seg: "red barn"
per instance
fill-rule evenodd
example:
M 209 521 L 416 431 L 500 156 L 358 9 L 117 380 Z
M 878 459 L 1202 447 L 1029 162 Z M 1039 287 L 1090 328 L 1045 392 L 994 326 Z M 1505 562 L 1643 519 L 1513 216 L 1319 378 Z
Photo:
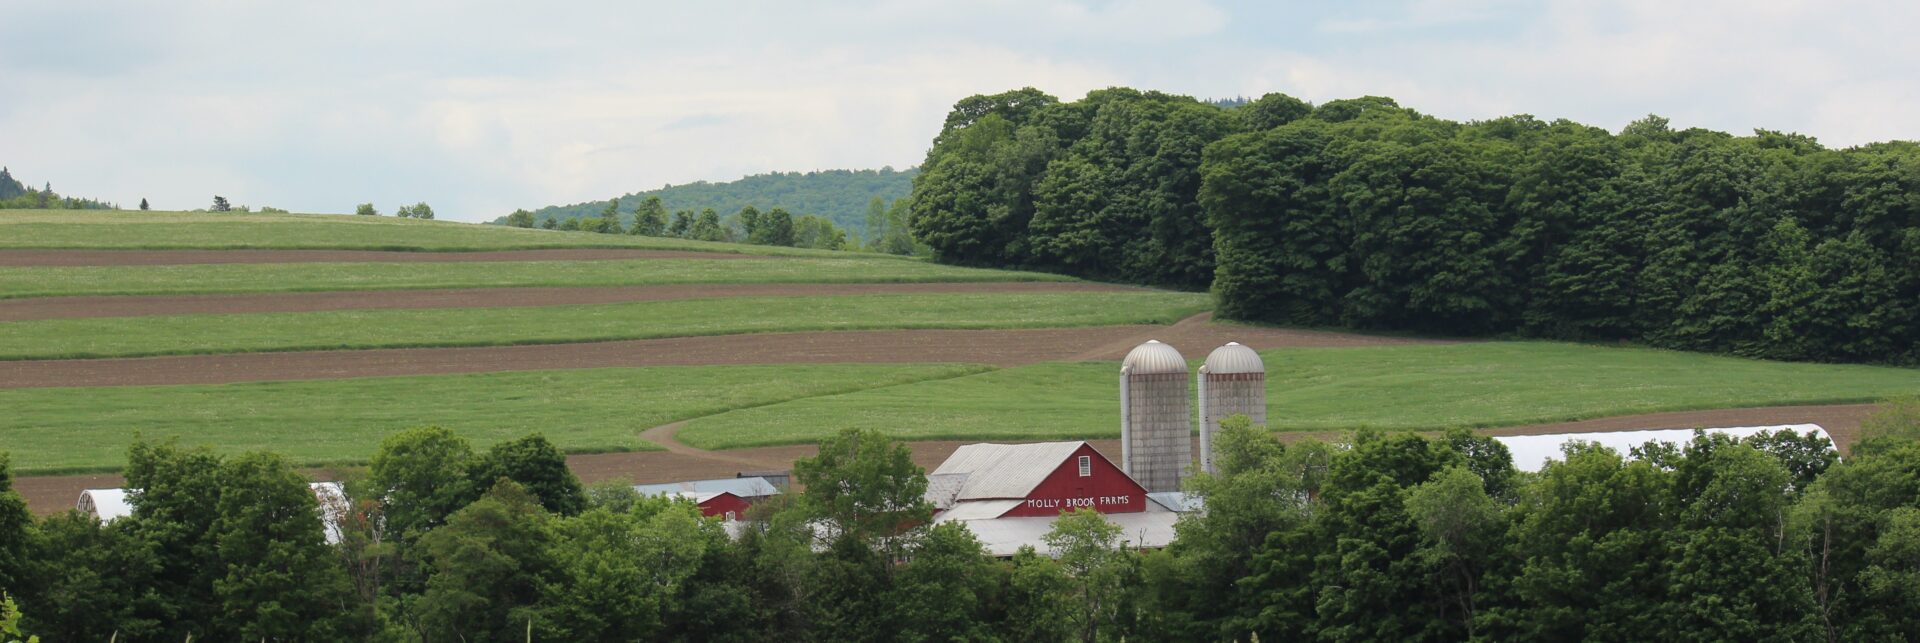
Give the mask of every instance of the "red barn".
M 745 512 L 749 505 L 748 501 L 730 492 L 682 493 L 694 500 L 701 510 L 703 516 L 712 517 L 723 517 L 727 520 L 737 520 L 744 516 Z
M 1149 502 L 1145 489 L 1085 441 L 1025 444 L 971 444 L 960 447 L 929 476 L 928 500 L 941 510 L 942 519 L 957 520 L 1049 516 L 1084 507 L 1107 513 L 1129 513 L 1147 511 Z

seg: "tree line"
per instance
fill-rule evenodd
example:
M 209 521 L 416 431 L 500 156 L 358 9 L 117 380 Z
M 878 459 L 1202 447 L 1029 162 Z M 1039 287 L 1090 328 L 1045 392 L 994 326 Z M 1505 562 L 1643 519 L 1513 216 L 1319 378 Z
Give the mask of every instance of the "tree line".
M 0 209 L 118 209 L 117 205 L 107 202 L 78 197 L 64 196 L 52 190 L 50 182 L 37 189 L 25 185 L 12 175 L 8 168 L 0 167 Z
M 523 228 L 538 227 L 557 230 L 679 238 L 707 241 L 832 250 L 860 250 L 860 244 L 830 220 L 811 214 L 796 216 L 781 207 L 763 211 L 751 204 L 724 218 L 711 207 L 700 211 L 680 210 L 669 215 L 662 198 L 650 196 L 639 202 L 631 215 L 622 215 L 619 199 L 609 200 L 598 216 L 560 219 L 552 218 L 538 219 L 530 210 L 517 210 L 503 219 L 505 225 Z M 872 207 L 884 208 L 876 196 Z
M 444 428 L 417 428 L 390 436 L 335 510 L 339 542 L 327 544 L 315 495 L 284 459 L 264 452 L 225 457 L 167 442 L 139 441 L 130 449 L 126 483 L 137 493 L 132 517 L 105 524 L 74 511 L 34 521 L 0 465 L 0 584 L 24 615 L 17 628 L 56 640 L 527 640 L 839 641 L 1050 640 L 1898 640 L 1920 630 L 1920 402 L 1892 404 L 1869 419 L 1845 461 L 1824 438 L 1785 430 L 1741 440 L 1699 432 L 1688 444 L 1651 443 L 1624 453 L 1577 441 L 1538 473 L 1517 471 L 1501 443 L 1460 430 L 1436 437 L 1362 432 L 1343 442 L 1282 442 L 1239 417 L 1223 424 L 1215 475 L 1197 474 L 1186 487 L 1206 508 L 1182 517 L 1169 548 L 1140 552 L 1119 528 L 1094 511 L 1067 514 L 1043 539 L 1053 556 L 1026 549 L 1007 560 L 992 560 L 962 523 L 930 525 L 925 476 L 905 447 L 876 432 L 845 431 L 793 466 L 801 491 L 762 502 L 731 530 L 684 500 L 640 497 L 626 484 L 582 486 L 550 443 L 535 435 L 480 451 Z
M 623 225 L 633 225 L 631 214 L 638 205 L 650 197 L 659 197 L 672 211 L 687 210 L 698 213 L 710 208 L 721 213 L 736 212 L 749 205 L 764 208 L 773 205 L 795 212 L 815 213 L 856 237 L 872 238 L 865 228 L 864 209 L 875 196 L 889 202 L 906 196 L 910 191 L 914 168 L 896 171 L 889 167 L 876 170 L 833 170 L 759 174 L 727 182 L 697 182 L 626 194 L 616 198 L 625 214 Z M 604 202 L 591 201 L 532 209 L 536 227 L 543 226 L 546 219 L 584 219 L 602 215 Z M 504 217 L 494 223 L 508 224 Z
M 1056 271 L 1089 277 L 1214 291 L 1222 317 L 1296 325 L 1584 340 L 1631 340 L 1655 346 L 1780 359 L 1920 363 L 1920 146 L 1898 141 L 1832 150 L 1805 136 L 1762 130 L 1744 138 L 1701 129 L 1677 130 L 1651 116 L 1614 133 L 1564 120 L 1542 121 L 1526 115 L 1463 123 L 1426 116 L 1380 96 L 1311 104 L 1280 94 L 1218 105 L 1156 92 L 1109 88 L 1066 103 L 1033 89 L 963 99 L 950 113 L 914 183 L 911 229 L 940 262 Z

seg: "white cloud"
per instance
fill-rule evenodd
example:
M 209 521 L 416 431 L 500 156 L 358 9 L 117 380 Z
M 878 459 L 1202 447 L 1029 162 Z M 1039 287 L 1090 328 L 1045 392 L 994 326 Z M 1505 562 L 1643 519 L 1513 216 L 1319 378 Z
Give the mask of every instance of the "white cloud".
M 0 141 L 14 174 L 67 191 L 133 203 L 145 196 L 166 207 L 198 207 L 217 192 L 247 204 L 340 212 L 366 199 L 385 205 L 426 200 L 447 216 L 484 220 L 516 207 L 594 199 L 668 183 L 730 179 L 749 172 L 917 164 L 950 104 L 967 95 L 1032 85 L 1070 100 L 1104 85 L 1128 85 L 1213 97 L 1283 91 L 1318 101 L 1367 94 L 1392 96 L 1411 108 L 1452 118 L 1485 118 L 1519 111 L 1616 127 L 1652 111 L 1681 124 L 1744 132 L 1755 127 L 1803 131 L 1834 145 L 1920 136 L 1920 79 L 1910 72 L 1920 44 L 1904 32 L 1920 22 L 1920 3 L 1840 2 L 1410 0 L 1355 8 L 1303 2 L 1276 7 L 1148 0 L 953 3 L 929 0 L 811 3 L 654 4 L 388 3 L 246 5 L 212 2 L 96 7 L 48 1 L 12 8 L 0 29 Z

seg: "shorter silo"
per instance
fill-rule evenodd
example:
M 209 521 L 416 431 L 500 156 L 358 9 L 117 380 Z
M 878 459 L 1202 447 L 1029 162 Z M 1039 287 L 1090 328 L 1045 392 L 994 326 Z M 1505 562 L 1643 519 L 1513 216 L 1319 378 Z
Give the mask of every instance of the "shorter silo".
M 1247 415 L 1255 426 L 1266 425 L 1265 371 L 1263 361 L 1256 351 L 1237 343 L 1231 342 L 1212 351 L 1201 368 L 1198 383 L 1201 424 L 1200 441 L 1200 468 L 1209 473 L 1217 473 L 1214 463 L 1214 440 L 1223 419 L 1237 415 Z
M 1192 461 L 1192 422 L 1186 361 L 1175 348 L 1157 341 L 1149 341 L 1134 348 L 1123 361 L 1120 378 L 1122 417 L 1122 465 L 1126 473 L 1149 492 L 1180 491 L 1181 482 Z

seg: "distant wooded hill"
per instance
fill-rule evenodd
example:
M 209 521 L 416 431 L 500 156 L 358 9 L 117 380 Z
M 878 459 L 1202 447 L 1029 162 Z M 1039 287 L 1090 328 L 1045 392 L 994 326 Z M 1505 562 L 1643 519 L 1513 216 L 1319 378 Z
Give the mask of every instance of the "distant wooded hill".
M 762 211 L 780 207 L 796 215 L 813 214 L 828 218 L 839 227 L 857 235 L 864 234 L 868 205 L 875 196 L 888 201 L 909 196 L 916 168 L 897 171 L 889 167 L 876 170 L 833 170 L 752 175 L 735 181 L 714 183 L 705 181 L 622 195 L 619 200 L 624 225 L 631 225 L 634 209 L 649 196 L 659 196 L 668 211 L 715 209 L 723 218 L 751 204 Z M 534 211 L 536 227 L 542 220 L 599 217 L 609 201 L 601 200 L 567 205 L 545 207 Z M 504 225 L 505 216 L 494 221 Z
M 0 209 L 113 209 L 113 204 L 89 199 L 62 196 L 52 191 L 50 184 L 38 189 L 28 187 L 12 176 L 9 168 L 0 168 Z

